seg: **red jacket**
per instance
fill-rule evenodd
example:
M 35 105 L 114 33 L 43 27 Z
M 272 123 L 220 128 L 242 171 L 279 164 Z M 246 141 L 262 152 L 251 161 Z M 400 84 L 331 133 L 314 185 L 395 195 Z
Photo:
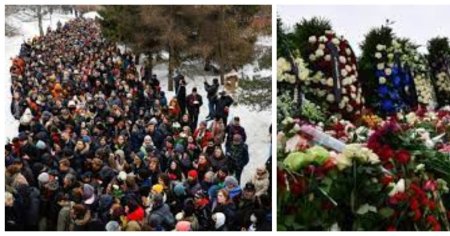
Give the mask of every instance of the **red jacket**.
M 144 209 L 143 208 L 139 206 L 136 210 L 126 215 L 128 221 L 135 221 L 139 222 L 143 220 L 145 215 Z

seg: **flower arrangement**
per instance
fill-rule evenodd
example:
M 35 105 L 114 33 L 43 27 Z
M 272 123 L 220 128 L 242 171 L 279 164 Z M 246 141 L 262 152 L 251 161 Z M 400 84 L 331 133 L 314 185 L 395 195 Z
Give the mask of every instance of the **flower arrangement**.
M 322 35 L 311 35 L 308 40 L 308 49 L 309 55 L 307 59 L 308 63 L 308 67 L 311 71 L 312 77 L 306 96 L 311 98 L 314 101 L 325 101 L 320 104 L 330 109 L 327 109 L 332 112 L 337 112 L 349 119 L 353 119 L 361 113 L 361 109 L 365 100 L 361 95 L 361 89 L 359 85 L 357 68 L 355 56 L 347 40 L 342 36 L 338 37 L 333 31 L 328 30 Z
M 437 37 L 429 40 L 428 42 L 427 49 L 429 53 L 427 56 L 428 63 L 430 66 L 431 72 L 431 76 L 433 80 L 436 94 L 437 101 L 440 107 L 444 106 L 450 103 L 450 47 L 449 43 L 448 38 L 444 37 Z
M 279 137 L 278 159 L 278 216 L 282 218 L 278 220 L 279 230 L 450 230 L 450 222 L 448 216 L 450 205 L 449 182 L 450 184 L 450 159 L 447 133 L 445 132 L 449 127 L 450 112 L 445 108 L 435 112 L 423 110 L 380 120 L 374 115 L 365 115 L 365 119 L 373 119 L 378 120 L 373 127 L 361 126 L 357 128 L 349 122 L 333 116 L 323 124 L 315 127 L 333 136 L 345 139 L 347 144 L 341 153 L 313 143 L 314 138 L 304 133 L 300 127 L 304 122 L 298 119 L 285 119 Z M 364 138 L 357 140 L 358 134 Z

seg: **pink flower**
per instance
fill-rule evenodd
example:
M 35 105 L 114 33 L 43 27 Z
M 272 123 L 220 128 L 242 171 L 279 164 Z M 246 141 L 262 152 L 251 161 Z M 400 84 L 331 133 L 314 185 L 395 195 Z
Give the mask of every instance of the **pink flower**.
M 431 180 L 427 180 L 424 185 L 423 188 L 424 190 L 429 191 L 435 191 L 437 189 L 437 185 L 436 181 Z

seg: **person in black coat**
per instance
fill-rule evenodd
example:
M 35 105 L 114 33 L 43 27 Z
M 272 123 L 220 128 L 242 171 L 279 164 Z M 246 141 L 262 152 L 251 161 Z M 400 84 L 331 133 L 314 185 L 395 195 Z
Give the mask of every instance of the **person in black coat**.
M 222 91 L 221 93 L 220 91 L 220 96 L 217 101 L 216 108 L 216 114 L 220 116 L 222 118 L 223 122 L 226 126 L 227 122 L 227 120 L 229 113 L 229 107 L 233 104 L 234 100 L 224 91 Z
M 198 119 L 200 111 L 200 107 L 203 105 L 202 96 L 197 93 L 197 88 L 193 87 L 192 92 L 187 98 L 187 108 L 189 116 L 190 117 L 192 122 L 191 129 L 194 130 L 196 129 L 198 123 Z
M 231 144 L 227 149 L 226 152 L 226 156 L 227 156 L 229 160 L 228 165 L 229 163 L 229 169 L 233 171 L 238 181 L 240 182 L 240 179 L 243 168 L 248 164 L 249 160 L 248 146 L 242 141 L 242 137 L 238 134 L 233 135 L 233 140 Z
M 240 125 L 240 118 L 236 116 L 235 116 L 232 123 L 230 121 L 230 124 L 226 126 L 225 130 L 226 140 L 225 146 L 228 147 L 231 145 L 233 138 L 234 135 L 237 134 L 241 135 L 242 140 L 245 144 L 247 137 L 246 132 L 244 128 Z
M 176 91 L 176 96 L 180 107 L 181 113 L 180 111 L 180 116 L 184 115 L 186 112 L 186 107 L 187 103 L 186 98 L 186 89 L 185 84 L 187 83 L 183 80 L 180 80 L 180 84 L 179 87 Z
M 213 79 L 213 84 L 211 85 L 207 82 L 206 81 L 204 82 L 205 90 L 207 93 L 208 104 L 209 112 L 207 119 L 211 119 L 215 116 L 216 110 L 217 97 L 217 93 L 219 88 L 219 83 L 217 78 Z

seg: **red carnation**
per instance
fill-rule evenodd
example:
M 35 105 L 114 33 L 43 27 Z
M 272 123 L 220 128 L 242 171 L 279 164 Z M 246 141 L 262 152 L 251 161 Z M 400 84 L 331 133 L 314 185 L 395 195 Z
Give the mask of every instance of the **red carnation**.
M 410 206 L 411 210 L 415 211 L 415 210 L 419 209 L 419 203 L 416 198 L 413 198 L 410 202 Z
M 393 180 L 393 176 L 389 175 L 385 175 L 381 178 L 380 182 L 384 185 L 387 185 L 391 183 Z
M 419 209 L 415 209 L 417 210 L 414 210 L 414 214 L 413 221 L 415 221 L 415 222 L 420 220 L 422 216 L 422 214 L 420 210 Z
M 433 231 L 441 231 L 441 226 L 438 222 L 437 224 L 434 224 L 433 227 Z
M 430 210 L 432 211 L 436 209 L 436 204 L 433 200 L 429 200 L 427 205 Z
M 426 221 L 432 225 L 434 225 L 438 224 L 438 222 L 435 216 L 431 215 L 429 215 L 428 217 L 427 215 Z
M 396 156 L 395 158 L 400 164 L 404 164 L 404 165 L 408 164 L 411 158 L 411 157 L 410 153 L 406 150 L 403 149 L 398 151 Z
M 397 231 L 396 227 L 391 225 L 392 226 L 388 226 L 386 230 L 389 231 Z
M 391 146 L 385 145 L 381 148 L 382 149 L 378 151 L 378 154 L 381 160 L 383 161 L 387 161 L 392 157 L 394 156 L 394 151 L 389 147 Z

